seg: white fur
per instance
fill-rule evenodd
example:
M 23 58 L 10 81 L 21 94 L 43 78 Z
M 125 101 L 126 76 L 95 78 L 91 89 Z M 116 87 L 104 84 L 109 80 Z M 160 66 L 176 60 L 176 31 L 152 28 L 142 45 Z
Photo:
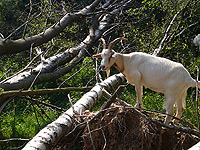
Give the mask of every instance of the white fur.
M 115 53 L 114 56 L 115 58 L 110 57 L 110 61 L 108 61 L 108 58 L 113 55 L 113 51 L 110 51 L 110 56 L 108 55 L 107 50 L 103 50 L 101 54 L 102 60 L 101 65 L 108 70 L 113 64 L 117 65 L 119 70 L 121 64 L 124 68 L 122 72 L 126 77 L 129 83 L 135 86 L 137 97 L 137 102 L 136 107 L 143 107 L 142 100 L 143 86 L 147 87 L 156 92 L 163 93 L 165 96 L 164 108 L 166 109 L 166 114 L 173 115 L 173 111 L 174 104 L 177 108 L 177 112 L 176 117 L 180 118 L 183 112 L 185 105 L 185 99 L 187 92 L 188 87 L 195 87 L 197 83 L 196 82 L 182 64 L 175 62 L 171 61 L 171 60 L 155 56 L 140 52 L 134 52 L 129 54 L 125 54 Z M 172 117 L 167 115 L 165 119 L 165 124 L 169 123 Z M 200 87 L 200 82 L 198 82 L 198 86 Z M 176 124 L 179 121 L 175 121 Z
M 200 34 L 197 35 L 197 37 L 196 35 L 194 39 L 193 42 L 196 46 L 200 46 Z
M 193 43 L 197 46 L 199 46 L 199 51 L 200 49 L 200 34 L 199 34 L 194 38 Z

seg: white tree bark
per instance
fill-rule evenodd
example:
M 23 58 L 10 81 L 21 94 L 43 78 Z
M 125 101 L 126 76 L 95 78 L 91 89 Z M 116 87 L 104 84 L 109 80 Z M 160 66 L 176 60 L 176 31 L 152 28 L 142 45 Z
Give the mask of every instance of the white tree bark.
M 120 73 L 112 76 L 102 82 L 97 84 L 77 102 L 74 105 L 72 110 L 72 107 L 69 109 L 64 113 L 56 120 L 41 130 L 32 140 L 27 143 L 23 150 L 46 150 L 51 149 L 51 148 L 60 138 L 71 130 L 73 119 L 74 112 L 78 113 L 79 114 L 84 111 L 93 107 L 97 101 L 101 99 L 104 94 L 103 89 L 102 91 L 103 88 L 109 91 L 110 90 L 117 87 L 118 86 L 126 81 L 124 75 Z
M 200 142 L 197 143 L 197 144 L 193 146 L 189 149 L 187 150 L 200 150 Z
M 101 0 L 95 0 L 92 4 L 84 8 L 78 12 L 74 13 L 68 13 L 60 20 L 55 24 L 43 32 L 37 35 L 33 35 L 35 36 L 15 40 L 3 39 L 0 36 L 0 55 L 11 54 L 17 53 L 31 48 L 31 47 L 35 47 L 40 45 L 49 41 L 65 29 L 65 27 L 73 22 L 78 21 L 79 21 L 89 14 L 87 13 L 92 13 L 98 5 Z
M 27 89 L 34 83 L 35 84 L 43 83 L 45 82 L 52 81 L 69 72 L 73 67 L 69 66 L 73 63 L 77 64 L 83 57 L 84 55 L 85 49 L 90 49 L 94 44 L 102 35 L 102 34 L 110 25 L 110 20 L 112 20 L 112 17 L 119 13 L 120 12 L 122 8 L 124 8 L 133 2 L 131 0 L 121 1 L 120 3 L 122 7 L 113 8 L 113 9 L 110 13 L 103 15 L 98 18 L 99 22 L 98 26 L 96 26 L 93 32 L 95 33 L 91 33 L 77 46 L 66 50 L 65 52 L 57 54 L 57 55 L 49 57 L 50 58 L 45 59 L 45 62 L 41 62 L 37 67 L 32 70 L 27 70 L 18 74 L 15 76 L 11 78 L 0 81 L 0 88 L 2 88 L 6 91 L 10 90 Z M 93 10 L 93 7 L 96 6 L 99 1 L 95 0 L 91 5 L 85 8 L 78 13 L 78 14 L 82 15 L 86 15 L 89 11 L 89 10 Z M 106 7 L 110 2 L 111 1 L 107 1 L 102 7 Z M 65 64 L 68 63 L 68 65 L 62 68 L 58 68 Z M 70 16 L 66 17 L 67 18 Z M 64 20 L 66 19 L 61 19 Z

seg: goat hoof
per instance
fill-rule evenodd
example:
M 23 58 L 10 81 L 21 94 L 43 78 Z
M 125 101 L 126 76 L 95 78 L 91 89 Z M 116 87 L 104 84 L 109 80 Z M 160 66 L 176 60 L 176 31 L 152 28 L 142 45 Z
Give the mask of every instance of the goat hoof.
M 138 109 L 143 109 L 144 108 L 142 104 L 136 104 L 134 107 Z
M 175 119 L 172 121 L 173 125 L 178 125 L 179 121 L 180 120 Z

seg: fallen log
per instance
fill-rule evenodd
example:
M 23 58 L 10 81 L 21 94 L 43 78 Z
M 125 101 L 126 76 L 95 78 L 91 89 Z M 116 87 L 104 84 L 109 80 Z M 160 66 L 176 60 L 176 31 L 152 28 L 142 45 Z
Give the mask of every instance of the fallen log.
M 63 92 L 78 91 L 87 91 L 91 89 L 91 87 L 66 87 L 64 88 L 45 89 L 31 90 L 19 90 L 5 91 L 1 93 L 0 94 L 0 98 L 5 98 L 15 96 L 23 96 L 38 95 L 44 94 L 55 93 Z
M 109 91 L 114 88 L 118 87 L 118 86 L 126 81 L 124 75 L 120 73 L 112 76 L 102 82 L 97 84 L 78 101 L 69 109 L 64 113 L 56 120 L 48 125 L 39 132 L 32 140 L 27 143 L 23 150 L 44 150 L 51 149 L 57 141 L 59 141 L 62 136 L 68 133 L 71 129 L 73 122 L 73 115 L 76 114 L 80 114 L 84 111 L 93 107 L 97 101 L 101 99 L 104 94 L 105 94 L 103 89 Z

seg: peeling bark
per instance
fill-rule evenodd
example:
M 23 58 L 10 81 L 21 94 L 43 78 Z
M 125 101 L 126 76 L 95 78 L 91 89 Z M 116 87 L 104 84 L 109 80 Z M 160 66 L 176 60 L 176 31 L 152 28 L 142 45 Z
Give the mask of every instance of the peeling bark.
M 80 114 L 82 112 L 93 107 L 97 101 L 101 99 L 104 94 L 105 94 L 102 89 L 104 88 L 108 91 L 114 88 L 115 88 L 126 81 L 124 75 L 120 73 L 121 74 L 117 74 L 110 77 L 104 81 L 98 84 L 97 84 L 77 102 L 74 105 L 72 109 L 72 107 L 69 109 L 64 113 L 56 120 L 41 130 L 32 140 L 27 143 L 23 150 L 44 150 L 51 149 L 52 146 L 64 135 L 68 133 L 71 129 L 73 121 L 73 117 L 74 113 Z

